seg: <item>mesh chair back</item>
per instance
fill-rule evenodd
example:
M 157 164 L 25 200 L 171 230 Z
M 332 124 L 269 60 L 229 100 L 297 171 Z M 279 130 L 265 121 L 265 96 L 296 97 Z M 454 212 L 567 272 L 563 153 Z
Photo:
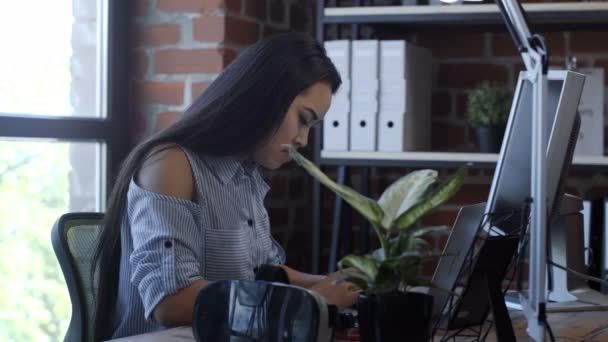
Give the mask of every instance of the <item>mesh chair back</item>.
M 53 248 L 57 257 L 67 284 L 72 306 L 72 314 L 65 341 L 93 341 L 93 314 L 94 296 L 97 292 L 97 288 L 93 288 L 91 269 L 92 260 L 95 250 L 98 237 L 102 227 L 103 213 L 69 213 L 61 216 L 55 223 L 52 230 L 52 240 Z

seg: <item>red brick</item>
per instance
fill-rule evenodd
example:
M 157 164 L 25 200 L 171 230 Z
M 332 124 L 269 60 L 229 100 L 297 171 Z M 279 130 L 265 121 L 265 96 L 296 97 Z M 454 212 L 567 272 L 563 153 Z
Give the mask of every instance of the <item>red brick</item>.
M 271 193 L 273 199 L 284 199 L 287 197 L 288 187 L 288 179 L 280 175 L 273 175 L 268 179 L 268 183 L 271 189 L 269 193 Z
M 508 70 L 506 66 L 497 64 L 483 63 L 478 64 L 441 64 L 439 68 L 438 85 L 442 87 L 467 88 L 471 88 L 484 81 L 508 82 Z
M 206 16 L 202 17 L 193 19 L 193 36 L 195 40 L 206 42 L 223 42 L 225 39 L 225 17 L 215 16 Z
M 297 2 L 293 2 L 290 8 L 290 26 L 292 30 L 307 32 L 312 25 L 312 20 L 313 11 L 312 2 L 305 2 L 299 1 Z
M 440 226 L 442 225 L 451 226 L 456 218 L 458 212 L 455 210 L 446 210 L 440 209 L 442 210 L 437 210 L 429 214 L 422 219 L 421 222 L 423 226 Z
M 260 25 L 256 23 L 247 20 L 229 17 L 202 17 L 194 20 L 193 25 L 193 38 L 199 41 L 206 41 L 221 42 L 242 45 L 249 45 L 254 43 L 260 38 Z
M 520 61 L 519 61 L 515 63 L 512 68 L 513 73 L 511 75 L 511 79 L 515 82 L 517 81 L 521 72 L 526 70 L 525 65 Z M 513 84 L 512 89 L 515 89 L 515 84 Z
M 564 190 L 565 193 L 580 197 L 580 191 L 576 187 L 567 185 Z
M 552 58 L 557 58 L 558 55 L 562 57 L 566 55 L 566 35 L 562 32 L 544 32 L 540 34 L 542 34 L 549 49 L 551 56 L 555 56 Z M 562 61 L 561 68 L 564 68 L 563 59 Z
M 268 213 L 271 226 L 271 227 L 286 226 L 289 224 L 288 215 L 288 208 L 275 208 L 272 207 L 268 208 Z
M 333 207 L 336 197 L 335 193 L 323 186 L 322 185 L 321 195 L 323 208 L 324 208 L 324 214 L 328 220 L 327 222 L 333 222 L 332 216 L 333 214 Z M 326 207 L 327 209 L 326 211 L 325 209 Z M 335 178 L 331 178 L 334 179 L 335 181 Z
M 164 12 L 173 13 L 195 13 L 208 12 L 223 8 L 224 4 L 224 0 L 158 0 L 157 9 Z
M 260 25 L 256 23 L 247 20 L 229 17 L 226 17 L 226 37 L 225 42 L 227 43 L 243 45 L 250 45 L 258 41 L 260 37 Z
M 483 172 L 485 176 L 492 177 L 494 176 L 494 171 L 496 170 L 492 169 L 484 169 Z
M 169 82 L 147 81 L 145 82 L 139 82 L 135 83 L 135 100 L 141 104 L 154 104 L 175 105 L 179 105 L 183 104 L 184 96 L 184 86 L 183 82 Z
M 208 82 L 203 82 L 196 82 L 192 83 L 191 88 L 191 94 L 192 98 L 198 97 L 204 90 L 206 90 L 210 83 Z
M 266 0 L 246 0 L 245 13 L 248 16 L 261 20 L 266 20 Z
M 288 185 L 288 195 L 291 200 L 300 200 L 305 198 L 306 194 L 306 188 L 312 188 L 311 177 L 307 175 L 302 175 L 300 176 L 294 176 L 289 180 Z
M 149 5 L 150 1 L 151 0 L 135 0 L 131 2 L 133 14 L 135 16 L 144 16 L 148 11 L 150 7 Z
M 457 193 L 447 203 L 458 205 L 468 205 L 482 202 L 486 202 L 489 192 L 490 188 L 490 184 L 464 184 Z
M 229 49 L 164 49 L 156 52 L 155 65 L 155 72 L 162 74 L 176 74 L 199 73 L 218 73 L 222 71 L 236 55 L 234 51 Z
M 135 144 L 142 140 L 145 133 L 146 133 L 147 123 L 145 119 L 145 116 L 143 112 L 139 110 L 133 110 L 129 116 L 129 133 L 131 137 L 131 144 Z
M 474 168 L 470 168 L 468 169 L 467 170 L 467 176 L 478 177 L 482 177 L 483 175 L 483 174 L 482 170 Z
M 276 23 L 283 23 L 285 19 L 285 4 L 283 0 L 270 0 L 269 9 L 270 21 Z
M 570 35 L 570 54 L 575 55 L 581 53 L 604 53 L 604 54 L 608 52 L 608 48 L 605 42 L 608 41 L 608 32 L 604 31 L 600 31 L 596 32 L 572 32 Z
M 233 13 L 237 14 L 241 13 L 242 9 L 242 0 L 224 0 L 225 2 L 225 8 L 229 13 Z
M 579 178 L 582 180 L 588 180 L 592 178 L 596 171 L 594 170 L 583 170 L 574 168 L 570 168 L 569 172 L 568 173 L 568 179 L 572 179 Z
M 171 44 L 175 44 L 179 42 L 181 34 L 179 26 L 174 24 L 164 24 L 141 28 L 137 28 L 135 38 L 135 46 L 155 46 Z
M 447 117 L 451 115 L 452 111 L 452 106 L 451 102 L 452 102 L 450 93 L 446 91 L 435 91 L 432 95 L 432 113 L 433 117 Z
M 484 33 L 448 33 L 441 31 L 443 32 L 431 32 L 417 35 L 417 44 L 430 49 L 433 55 L 433 58 L 447 58 L 466 57 L 478 57 L 483 56 L 485 44 Z
M 462 145 L 466 142 L 466 129 L 461 125 L 450 124 L 444 123 L 432 123 L 432 146 L 433 150 L 452 150 Z
M 491 45 L 492 49 L 491 56 L 518 56 L 520 55 L 518 51 L 510 34 L 508 33 L 492 33 Z
M 594 186 L 594 187 L 590 189 L 585 193 L 583 197 L 587 199 L 592 199 L 603 198 L 608 197 L 608 187 L 606 186 Z
M 149 67 L 149 60 L 147 55 L 145 51 L 141 50 L 135 50 L 132 54 L 132 67 L 133 73 L 132 75 L 136 78 L 141 78 L 146 74 Z
M 307 207 L 299 207 L 295 209 L 295 214 L 293 220 L 295 222 L 306 225 L 309 227 L 312 225 L 312 217 L 311 208 Z
M 161 112 L 156 115 L 155 131 L 158 131 L 168 127 L 175 122 L 181 117 L 181 113 L 177 112 Z
M 508 33 L 494 33 L 492 36 L 492 55 L 495 56 L 521 56 L 520 55 L 510 34 Z M 565 55 L 565 43 L 566 39 L 563 32 L 544 32 L 542 34 L 545 39 L 547 45 L 552 56 Z

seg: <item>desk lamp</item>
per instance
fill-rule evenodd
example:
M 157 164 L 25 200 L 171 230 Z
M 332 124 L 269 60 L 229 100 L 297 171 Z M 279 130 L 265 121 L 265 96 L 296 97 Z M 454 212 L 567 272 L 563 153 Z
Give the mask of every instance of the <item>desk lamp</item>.
M 546 299 L 545 287 L 547 266 L 546 259 L 546 233 L 547 223 L 546 182 L 547 120 L 546 104 L 547 92 L 548 51 L 542 36 L 536 33 L 531 33 L 523 8 L 517 0 L 496 0 L 503 19 L 513 39 L 525 65 L 527 79 L 533 87 L 531 175 L 531 193 L 533 201 L 531 210 L 529 286 L 529 297 L 524 297 L 523 292 L 519 294 L 521 304 L 528 323 L 527 334 L 536 341 L 544 341 L 546 317 L 545 313 Z M 459 0 L 440 0 L 449 3 Z

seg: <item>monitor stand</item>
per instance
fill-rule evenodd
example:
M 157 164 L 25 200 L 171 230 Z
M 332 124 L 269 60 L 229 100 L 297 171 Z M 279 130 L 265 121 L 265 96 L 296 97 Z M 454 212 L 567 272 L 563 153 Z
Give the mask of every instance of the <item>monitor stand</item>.
M 510 316 L 506 306 L 502 288 L 502 278 L 499 278 L 494 272 L 485 272 L 484 277 L 486 282 L 490 307 L 493 316 L 496 334 L 498 342 L 515 342 L 516 340 Z
M 506 236 L 488 236 L 478 253 L 477 261 L 473 269 L 462 297 L 454 309 L 453 314 L 448 323 L 448 330 L 459 329 L 481 324 L 486 320 L 490 309 L 492 314 L 496 330 L 496 335 L 499 342 L 516 341 L 510 317 L 506 308 L 503 287 L 503 281 L 508 270 L 513 264 L 513 258 L 516 252 L 520 236 L 514 235 Z
M 555 263 L 566 267 L 583 274 L 586 274 L 584 258 L 584 238 L 583 217 L 582 212 L 583 208 L 582 199 L 578 197 L 567 194 L 565 194 L 560 205 L 559 216 L 549 225 L 549 229 L 551 245 L 551 258 Z M 578 289 L 587 288 L 585 280 L 568 273 L 562 269 L 548 265 L 548 299 L 552 302 L 562 303 L 566 302 L 575 301 L 579 299 L 571 292 Z

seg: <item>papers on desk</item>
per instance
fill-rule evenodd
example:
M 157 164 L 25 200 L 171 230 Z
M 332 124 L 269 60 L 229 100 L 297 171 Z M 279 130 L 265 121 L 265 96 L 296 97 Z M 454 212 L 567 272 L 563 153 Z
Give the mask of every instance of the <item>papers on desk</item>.
M 192 327 L 188 326 L 183 326 L 150 333 L 121 338 L 112 340 L 112 341 L 123 342 L 166 342 L 176 342 L 195 341 L 193 334 Z

